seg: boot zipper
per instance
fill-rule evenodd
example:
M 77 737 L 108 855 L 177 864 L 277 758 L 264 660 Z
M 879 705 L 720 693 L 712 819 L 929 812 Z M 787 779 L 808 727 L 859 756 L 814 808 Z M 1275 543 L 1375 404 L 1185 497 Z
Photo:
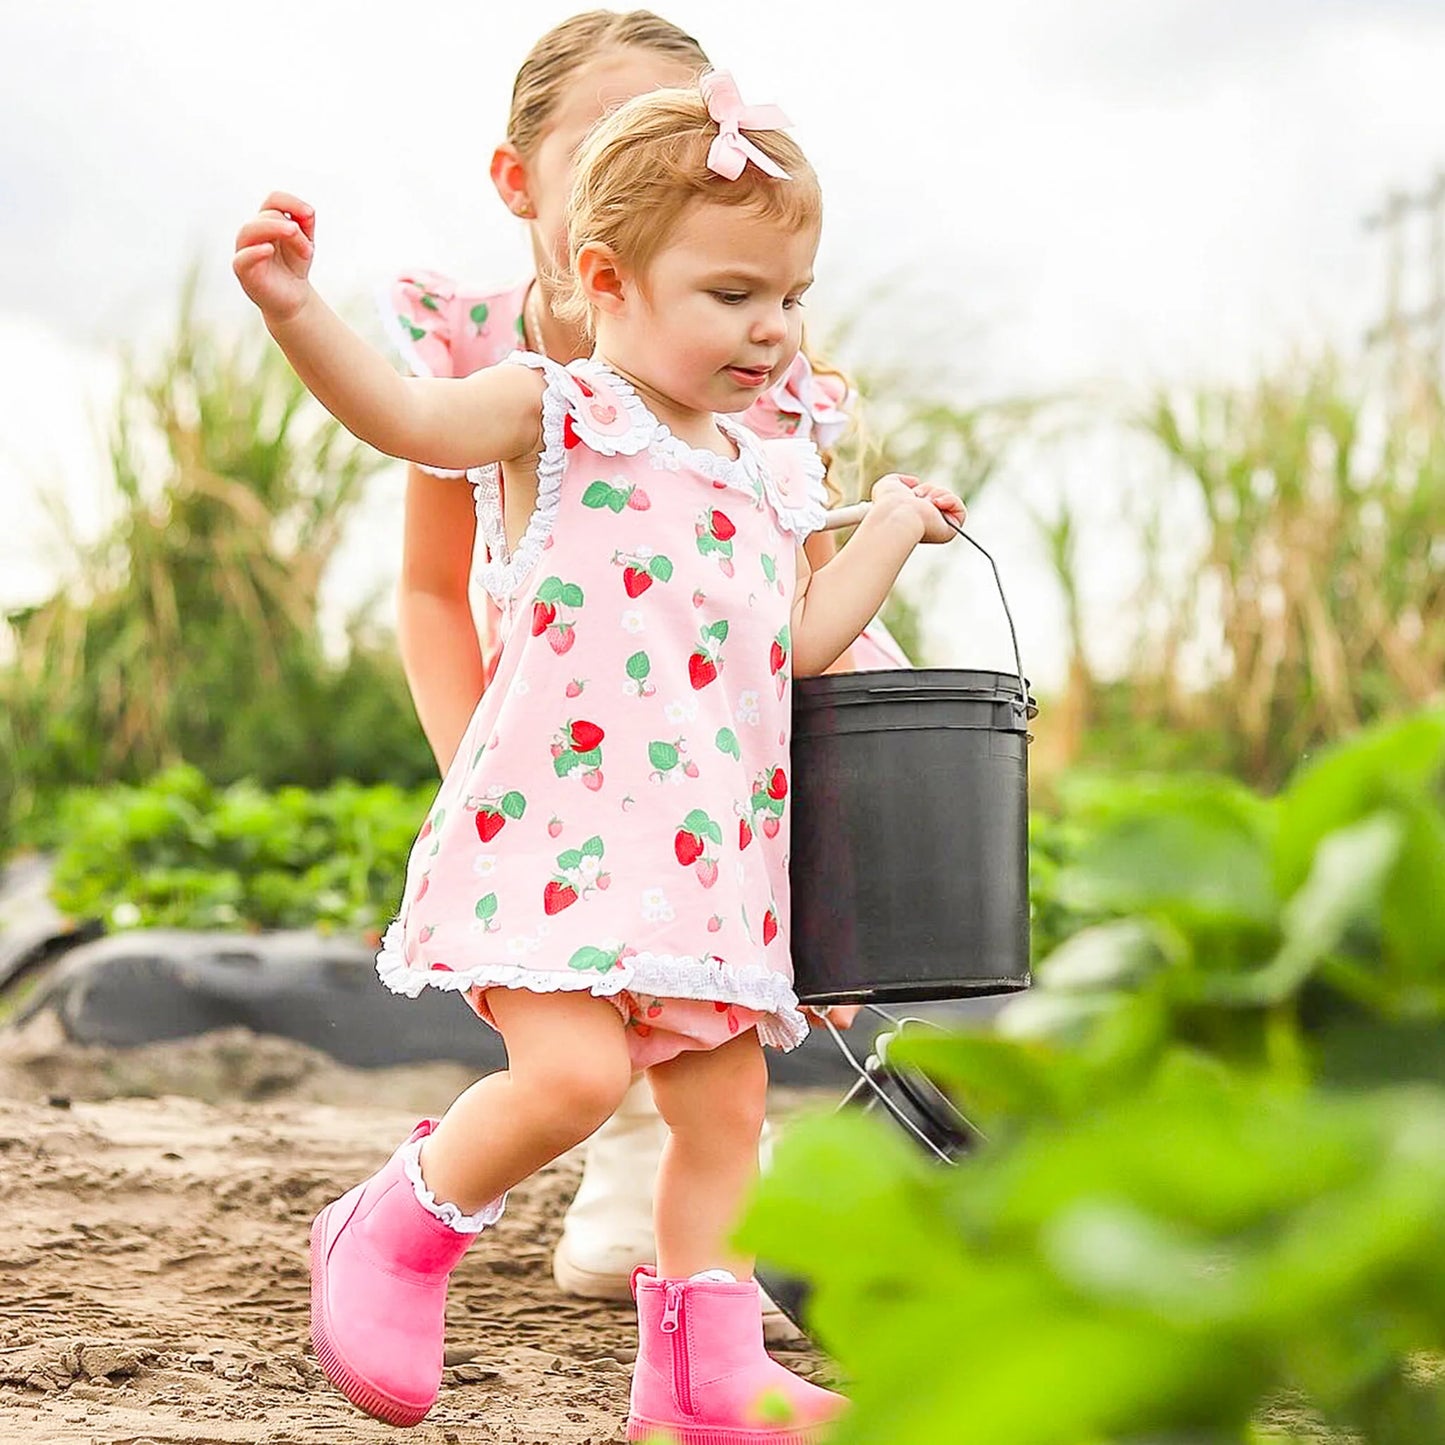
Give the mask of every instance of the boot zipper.
M 668 1281 L 665 1286 L 665 1307 L 661 1324 L 662 1333 L 672 1336 L 672 1346 L 675 1390 L 680 1408 L 688 1415 L 694 1414 L 684 1313 L 683 1309 L 685 1297 L 683 1287 Z

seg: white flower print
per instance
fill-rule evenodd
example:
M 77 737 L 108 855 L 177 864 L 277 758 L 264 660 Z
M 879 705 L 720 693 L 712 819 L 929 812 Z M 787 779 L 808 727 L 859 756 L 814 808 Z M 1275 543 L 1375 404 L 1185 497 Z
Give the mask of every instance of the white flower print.
M 664 922 L 671 921 L 675 915 L 674 909 L 662 888 L 650 888 L 643 891 L 641 899 L 641 908 L 643 919 L 649 922 Z
M 669 722 L 679 724 L 693 721 L 697 718 L 699 711 L 699 702 L 695 699 L 677 699 L 665 705 L 664 710 L 665 716 Z
M 527 937 L 520 935 L 513 935 L 507 939 L 507 951 L 513 958 L 520 958 L 526 955 L 531 949 L 533 945 Z
M 640 684 L 636 679 L 628 678 L 623 682 L 623 692 L 625 696 L 636 697 L 640 695 Z
M 739 695 L 738 706 L 738 713 L 741 721 L 754 726 L 760 723 L 759 694 L 756 690 L 745 690 Z
M 644 545 L 639 545 L 634 550 L 634 555 L 641 561 L 649 561 L 654 555 L 654 549 Z
M 530 686 L 526 678 L 518 676 L 514 679 L 510 686 L 510 690 L 513 695 L 520 696 L 525 696 L 530 690 Z
M 583 856 L 578 872 L 583 880 L 594 880 L 601 870 L 600 860 L 592 855 Z
M 496 855 L 480 854 L 473 861 L 473 871 L 476 876 L 483 878 L 491 876 L 495 871 L 499 861 Z
M 642 613 L 638 610 L 630 610 L 621 615 L 621 626 L 627 632 L 634 635 L 639 634 L 644 630 L 644 621 Z

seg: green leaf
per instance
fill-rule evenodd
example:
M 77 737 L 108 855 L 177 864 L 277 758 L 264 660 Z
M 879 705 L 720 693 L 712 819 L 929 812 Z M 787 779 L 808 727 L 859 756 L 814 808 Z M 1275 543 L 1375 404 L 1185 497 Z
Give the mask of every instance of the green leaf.
M 567 584 L 561 590 L 560 599 L 564 605 L 573 608 L 581 608 L 584 604 L 584 593 L 582 588 L 576 584 Z
M 558 868 L 564 872 L 579 869 L 583 855 L 581 851 L 576 849 L 569 849 L 558 855 L 557 860 Z
M 408 317 L 399 315 L 397 319 L 401 325 L 409 334 L 413 341 L 419 341 L 427 336 L 427 331 L 423 328 L 416 326 Z
M 702 828 L 702 833 L 714 843 L 720 845 L 722 842 L 722 834 L 719 825 L 710 820 Z
M 736 735 L 731 728 L 724 727 L 718 731 L 715 740 L 715 744 L 718 750 L 724 754 L 740 760 L 740 746 Z
M 569 959 L 569 968 L 579 971 L 595 970 L 599 972 L 607 972 L 617 960 L 617 954 L 592 946 L 582 946 Z
M 566 777 L 572 771 L 583 764 L 582 756 L 575 752 L 565 750 L 553 759 L 554 769 L 559 777 Z
M 471 307 L 469 314 L 471 320 L 477 327 L 481 327 L 487 322 L 489 315 L 489 305 L 484 302 L 479 302 Z
M 560 578 L 553 576 L 543 580 L 537 591 L 537 599 L 546 603 L 553 603 L 559 601 L 563 597 L 564 584 Z
M 581 853 L 586 857 L 600 858 L 604 856 L 605 850 L 603 839 L 599 836 L 593 836 L 585 841 L 581 846 Z
M 643 651 L 639 651 L 631 656 L 626 662 L 626 671 L 629 678 L 639 682 L 644 680 L 649 676 L 651 669 L 650 659 L 647 653 Z
M 1274 891 L 1270 858 L 1271 808 L 1229 780 L 1210 777 L 1113 782 L 1098 804 L 1106 815 L 1081 847 L 1076 860 L 1059 873 L 1058 897 L 1071 907 L 1108 913 L 1149 913 L 1170 918 L 1187 929 L 1270 929 L 1277 919 L 1279 903 Z
M 524 795 L 518 791 L 513 790 L 505 794 L 501 800 L 500 806 L 503 813 L 513 819 L 519 819 L 523 817 L 526 810 L 526 801 Z
M 649 563 L 649 570 L 656 579 L 664 583 L 669 581 L 673 575 L 674 569 L 673 564 L 667 557 L 659 555 L 652 558 Z
M 602 755 L 600 748 L 595 748 L 585 752 L 575 753 L 578 763 L 588 768 L 595 768 L 601 765 Z
M 495 892 L 486 895 L 477 901 L 475 910 L 476 916 L 483 921 L 488 921 L 494 917 L 498 910 L 498 900 Z
M 1403 831 L 1398 819 L 1385 812 L 1329 835 L 1319 847 L 1308 880 L 1286 906 L 1283 916 L 1283 944 L 1266 967 L 1244 977 L 1227 975 L 1211 980 L 1210 998 L 1228 997 L 1260 1002 L 1278 1002 L 1297 990 L 1321 961 L 1339 947 L 1354 925 L 1376 921 L 1388 877 L 1401 849 Z
M 421 304 L 426 308 L 433 311 L 438 311 L 439 307 L 436 298 L 429 293 L 423 292 L 420 297 Z
M 582 506 L 592 509 L 600 509 L 608 506 L 614 493 L 614 489 L 604 481 L 596 480 L 589 484 L 582 497 Z
M 728 621 L 719 619 L 702 630 L 704 635 L 715 639 L 720 643 L 726 640 L 729 630 Z
M 689 832 L 700 835 L 704 833 L 709 827 L 715 826 L 707 813 L 700 809 L 693 809 L 685 818 L 683 826 Z
M 709 535 L 705 534 L 697 539 L 697 548 L 701 555 L 706 556 L 718 550 L 721 545 Z
M 1283 797 L 1276 848 L 1276 874 L 1282 894 L 1292 894 L 1304 881 L 1313 866 L 1313 854 L 1325 836 L 1403 799 L 1425 797 L 1445 777 L 1445 711 L 1421 714 L 1399 723 L 1372 729 L 1331 750 L 1298 772 Z
M 628 494 L 625 490 L 614 489 L 606 502 L 607 507 L 615 513 L 620 514 L 627 506 Z
M 770 584 L 776 580 L 776 564 L 774 558 L 768 554 L 761 554 L 761 565 L 766 579 Z
M 649 758 L 652 765 L 657 771 L 668 772 L 676 766 L 679 760 L 679 752 L 675 746 L 664 741 L 654 741 L 649 744 Z

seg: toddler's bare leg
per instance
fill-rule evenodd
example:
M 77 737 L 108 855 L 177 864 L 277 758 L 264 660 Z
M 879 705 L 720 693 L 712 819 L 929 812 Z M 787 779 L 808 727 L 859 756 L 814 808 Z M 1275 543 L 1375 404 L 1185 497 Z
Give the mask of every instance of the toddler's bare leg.
M 654 1204 L 659 1276 L 678 1279 L 712 1268 L 728 1268 L 740 1279 L 750 1278 L 753 1261 L 740 1257 L 726 1244 L 758 1169 L 758 1144 L 766 1107 L 767 1068 L 755 1030 L 751 1029 L 713 1050 L 684 1053 L 647 1071 L 658 1107 L 670 1130 L 658 1174 Z
M 622 1019 L 610 1001 L 584 993 L 534 994 L 526 990 L 498 988 L 489 992 L 487 1003 L 506 1044 L 509 1066 L 478 1081 L 455 1101 L 422 1149 L 421 1164 L 425 1183 L 439 1201 L 453 1202 L 465 1213 L 473 1213 L 593 1133 L 614 1111 L 631 1082 L 631 1066 Z

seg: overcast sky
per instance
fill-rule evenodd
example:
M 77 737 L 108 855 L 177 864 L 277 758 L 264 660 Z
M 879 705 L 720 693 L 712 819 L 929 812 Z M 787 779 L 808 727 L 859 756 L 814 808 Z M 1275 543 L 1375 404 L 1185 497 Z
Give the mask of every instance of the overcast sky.
M 803 4 L 682 0 L 664 9 L 738 76 L 745 98 L 782 103 L 823 179 L 828 210 L 811 313 L 819 326 L 847 315 L 881 281 L 897 298 L 865 318 L 862 336 L 882 351 L 922 336 L 969 396 L 1083 386 L 1118 397 L 1150 380 L 1242 376 L 1296 344 L 1330 336 L 1351 347 L 1383 303 L 1382 257 L 1361 223 L 1391 188 L 1422 189 L 1445 162 L 1445 10 L 1442 0 L 1055 0 Z M 318 283 L 338 303 L 356 302 L 393 269 L 420 264 L 499 283 L 521 274 L 522 241 L 485 179 L 517 65 L 539 32 L 582 7 L 537 0 L 522 5 L 252 0 L 245 8 L 158 0 L 0 0 L 0 53 L 8 57 L 0 108 L 0 486 L 10 521 L 0 539 L 0 606 L 38 595 L 50 582 L 37 487 L 60 493 L 85 520 L 103 496 L 94 421 L 113 391 L 117 349 L 144 346 L 166 326 L 186 263 L 202 259 L 208 310 L 253 325 L 228 271 L 231 236 L 267 189 L 284 184 L 319 207 Z M 1047 679 L 1062 656 L 1055 609 L 1017 502 L 1061 487 L 1093 499 L 1102 527 L 1115 469 L 1138 464 L 1132 449 L 1096 439 L 1022 461 L 975 509 L 974 528 L 1000 547 L 1033 670 Z M 341 603 L 395 577 L 400 480 L 391 471 L 374 486 L 335 585 Z M 1102 567 L 1090 587 L 1102 619 L 1118 601 L 1119 568 Z M 963 641 L 939 649 L 950 661 L 976 661 Z

